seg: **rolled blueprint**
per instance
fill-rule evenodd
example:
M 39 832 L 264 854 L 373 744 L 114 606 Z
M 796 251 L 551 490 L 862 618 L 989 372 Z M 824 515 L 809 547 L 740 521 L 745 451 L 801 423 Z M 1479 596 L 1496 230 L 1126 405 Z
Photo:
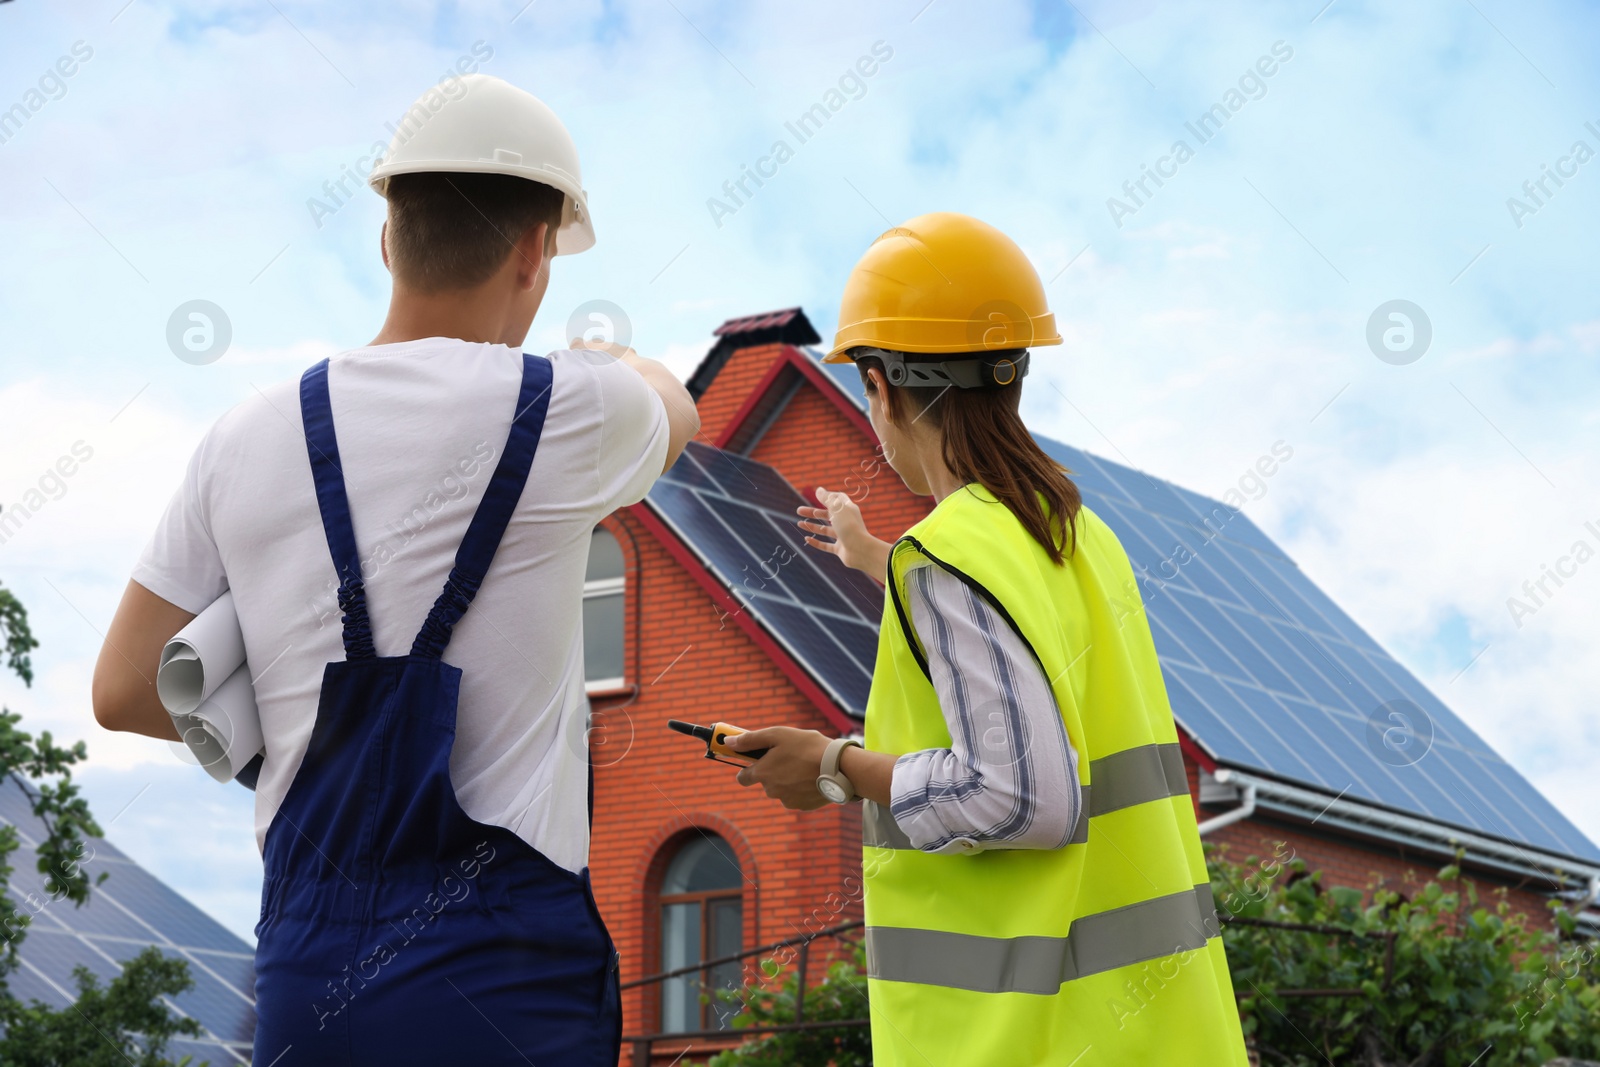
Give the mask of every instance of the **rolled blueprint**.
M 248 786 L 254 781 L 252 763 L 264 747 L 259 714 L 232 595 L 229 591 L 197 616 L 165 645 L 159 662 L 156 682 L 157 694 L 187 747 L 215 781 L 226 782 L 242 776 Z

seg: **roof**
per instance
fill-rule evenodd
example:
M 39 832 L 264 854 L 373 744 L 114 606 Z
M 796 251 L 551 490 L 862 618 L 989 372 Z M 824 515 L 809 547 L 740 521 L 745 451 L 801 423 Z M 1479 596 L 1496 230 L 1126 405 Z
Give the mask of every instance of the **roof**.
M 1600 861 L 1599 849 L 1456 714 L 1312 582 L 1283 550 L 1242 512 L 1169 482 L 1035 433 L 1042 448 L 1071 472 L 1086 505 L 1116 532 L 1139 578 L 1175 719 L 1217 763 L 1262 772 L 1285 781 L 1588 862 Z M 858 375 L 850 364 L 820 366 L 858 408 L 866 406 Z
M 18 967 L 6 977 L 10 992 L 24 1002 L 36 999 L 60 1010 L 75 999 L 74 967 L 87 965 L 103 985 L 122 972 L 120 964 L 153 945 L 166 955 L 186 960 L 195 986 L 168 1003 L 201 1023 L 209 1034 L 202 1039 L 176 1038 L 168 1045 L 168 1054 L 175 1062 L 187 1054 L 214 1065 L 249 1062 L 255 1027 L 253 948 L 103 839 L 87 838 L 89 859 L 83 864 L 92 878 L 106 873 L 105 883 L 94 886 L 84 907 L 52 899 L 37 868 L 36 844 L 47 834 L 16 779 L 0 780 L 0 820 L 17 827 L 20 846 L 14 854 L 7 892 L 15 900 L 49 901 L 34 914 L 20 949 Z
M 1114 530 L 1135 566 L 1176 720 L 1219 763 L 1266 773 L 1276 778 L 1561 855 L 1597 862 L 1600 850 L 1457 715 L 1316 586 L 1275 543 L 1239 511 L 1166 482 L 1040 436 L 1046 451 L 1071 471 L 1088 505 Z
M 794 662 L 802 667 L 836 707 L 858 721 L 864 716 L 883 601 L 881 587 L 834 556 L 808 548 L 797 525 L 795 508 L 810 503 L 772 467 L 693 440 L 678 461 L 656 482 L 645 499 L 650 509 L 735 598 L 738 610 L 748 613 Z
M 763 313 L 727 320 L 712 331 L 714 336 L 720 337 L 730 335 L 745 334 L 782 327 L 798 320 L 804 321 L 809 325 L 801 308 L 795 307 L 776 311 Z
M 810 345 L 821 341 L 819 335 L 801 308 L 796 307 L 726 320 L 712 332 L 718 339 L 685 384 L 692 396 L 698 401 L 734 352 L 742 348 L 775 343 Z
M 1036 434 L 1036 441 L 1071 472 L 1087 506 L 1116 533 L 1137 573 L 1175 719 L 1208 758 L 1231 767 L 1562 857 L 1600 863 L 1600 850 L 1470 727 L 1312 582 L 1283 550 L 1242 512 L 1169 482 Z M 804 549 L 792 521 L 800 496 L 777 471 L 755 461 L 695 445 L 646 497 L 650 505 L 804 670 L 853 716 L 863 715 L 871 664 L 882 591 L 872 582 L 870 603 L 857 575 L 828 555 Z M 854 367 L 817 363 L 824 375 L 857 410 L 866 406 Z M 798 558 L 777 568 L 766 562 L 778 548 L 793 550 Z

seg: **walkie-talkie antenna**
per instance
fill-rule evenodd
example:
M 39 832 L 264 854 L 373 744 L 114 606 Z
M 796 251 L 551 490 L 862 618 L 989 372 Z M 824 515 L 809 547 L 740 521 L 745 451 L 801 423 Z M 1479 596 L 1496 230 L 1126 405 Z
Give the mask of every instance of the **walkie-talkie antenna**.
M 681 733 L 691 736 L 699 740 L 709 743 L 712 738 L 712 731 L 710 727 L 702 726 L 687 722 L 674 719 L 669 719 L 668 724 L 669 728 Z
M 672 719 L 668 721 L 669 728 L 702 741 L 706 744 L 705 758 L 743 768 L 766 754 L 767 748 L 739 752 L 727 747 L 728 738 L 746 731 L 726 723 L 715 723 L 709 727 Z M 730 760 L 727 756 L 737 757 Z

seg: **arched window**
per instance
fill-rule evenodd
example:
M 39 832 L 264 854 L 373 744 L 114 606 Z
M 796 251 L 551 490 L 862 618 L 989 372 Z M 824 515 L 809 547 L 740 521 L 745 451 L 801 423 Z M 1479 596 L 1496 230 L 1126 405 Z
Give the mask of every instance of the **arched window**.
M 703 832 L 685 841 L 668 866 L 660 891 L 661 971 L 669 971 L 742 952 L 742 871 L 732 847 L 719 835 Z M 716 1002 L 701 1004 L 701 992 L 740 987 L 741 965 L 735 961 L 662 982 L 661 1019 L 663 1032 L 686 1032 L 729 1028 L 729 1020 L 738 1012 L 737 1006 Z
M 618 688 L 624 684 L 624 562 L 621 550 L 614 536 L 603 528 L 597 527 L 592 532 L 584 584 L 583 610 L 584 674 L 587 690 L 594 691 Z

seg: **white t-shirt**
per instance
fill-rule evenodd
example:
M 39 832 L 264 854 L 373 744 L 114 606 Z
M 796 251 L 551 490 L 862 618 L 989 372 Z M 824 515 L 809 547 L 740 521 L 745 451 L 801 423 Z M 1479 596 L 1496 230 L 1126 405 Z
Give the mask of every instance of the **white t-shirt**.
M 559 865 L 577 872 L 588 857 L 586 702 L 584 693 L 581 600 L 591 529 L 610 511 L 641 499 L 663 468 L 669 443 L 662 400 L 633 369 L 593 352 L 556 351 L 547 417 L 525 490 L 482 586 L 445 651 L 444 660 L 462 669 L 457 732 L 449 766 L 458 798 L 469 817 L 507 827 Z M 344 657 L 335 573 L 318 510 L 302 427 L 298 378 L 264 390 L 221 417 L 196 449 L 184 480 L 133 573 L 135 582 L 195 614 L 232 589 L 255 686 L 266 750 L 255 799 L 258 847 L 300 766 L 313 728 L 324 666 Z M 332 410 L 378 656 L 405 656 L 437 595 L 505 444 L 522 377 L 522 354 L 505 346 L 431 338 L 352 350 L 333 358 L 328 376 Z

